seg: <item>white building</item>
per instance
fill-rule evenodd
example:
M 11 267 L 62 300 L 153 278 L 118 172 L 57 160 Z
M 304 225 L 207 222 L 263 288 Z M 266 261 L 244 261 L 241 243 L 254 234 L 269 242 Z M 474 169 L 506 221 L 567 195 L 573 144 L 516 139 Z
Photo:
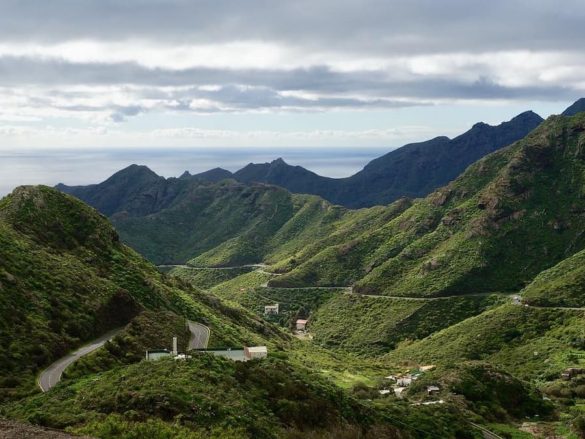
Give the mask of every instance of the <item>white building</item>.
M 306 330 L 306 326 L 308 322 L 308 320 L 303 319 L 300 319 L 296 320 L 296 330 L 300 331 L 304 331 Z
M 158 360 L 164 358 L 173 356 L 171 352 L 165 349 L 160 349 L 162 350 L 147 350 L 145 356 L 146 360 L 151 361 Z
M 396 384 L 397 386 L 402 387 L 407 387 L 411 385 L 413 380 L 413 378 L 409 376 L 405 376 L 397 379 Z
M 278 315 L 279 313 L 279 304 L 274 304 L 276 305 L 266 305 L 264 308 L 264 314 L 267 315 Z
M 246 360 L 259 359 L 266 358 L 267 356 L 267 347 L 265 346 L 256 346 L 254 347 L 244 347 L 244 356 Z
M 429 386 L 428 385 L 427 390 L 428 395 L 432 395 L 438 393 L 440 390 L 441 389 L 437 386 Z

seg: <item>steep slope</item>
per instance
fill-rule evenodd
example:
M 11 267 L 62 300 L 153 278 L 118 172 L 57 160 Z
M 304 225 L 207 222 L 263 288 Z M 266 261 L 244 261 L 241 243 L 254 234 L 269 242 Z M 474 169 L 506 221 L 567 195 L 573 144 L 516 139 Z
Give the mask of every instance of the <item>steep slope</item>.
M 336 185 L 343 180 L 323 177 L 300 166 L 292 166 L 286 163 L 281 157 L 269 163 L 257 164 L 251 163 L 233 174 L 233 178 L 244 183 L 248 183 L 261 182 L 280 186 L 294 193 L 315 194 L 322 196 L 335 190 Z
M 204 323 L 212 329 L 212 345 L 240 345 L 244 343 L 266 343 L 268 338 L 281 339 L 281 333 L 244 311 L 227 307 L 215 299 L 163 275 L 144 259 L 120 243 L 117 234 L 107 220 L 93 209 L 76 199 L 46 187 L 21 187 L 0 201 L 0 348 L 3 353 L 0 359 L 0 400 L 16 396 L 34 388 L 34 374 L 41 368 L 83 343 L 116 327 L 124 326 L 146 310 L 160 313 L 160 324 L 186 318 Z M 158 325 L 156 319 L 150 319 L 153 325 Z
M 124 241 L 156 263 L 181 263 L 199 257 L 191 262 L 196 265 L 228 266 L 260 262 L 273 247 L 271 241 L 278 238 L 280 229 L 286 228 L 288 238 L 295 234 L 301 235 L 308 231 L 303 227 L 286 227 L 297 219 L 304 222 L 303 226 L 315 223 L 318 232 L 323 233 L 330 223 L 343 214 L 343 210 L 322 202 L 313 197 L 295 196 L 280 188 L 263 185 L 246 185 L 232 181 L 215 184 L 193 184 L 168 208 L 144 217 L 116 214 L 111 219 Z
M 585 115 L 581 114 L 571 118 L 553 117 L 520 142 L 486 157 L 473 165 L 453 183 L 414 203 L 411 207 L 379 228 L 365 233 L 340 245 L 322 248 L 320 252 L 306 259 L 295 254 L 296 267 L 286 274 L 270 281 L 273 286 L 324 285 L 346 284 L 357 278 L 355 291 L 391 295 L 438 295 L 496 291 L 518 291 L 539 273 L 584 248 L 585 218 L 583 214 L 585 180 L 583 146 Z
M 299 166 L 290 166 L 280 159 L 264 164 L 250 164 L 234 174 L 234 178 L 247 183 L 262 182 L 281 186 L 295 193 L 306 193 L 318 195 L 333 203 L 355 208 L 387 204 L 401 197 L 421 197 L 456 178 L 465 168 L 482 157 L 524 137 L 544 120 L 535 113 L 528 111 L 517 116 L 511 120 L 496 126 L 491 126 L 484 123 L 477 123 L 467 132 L 453 139 L 438 137 L 425 142 L 406 145 L 370 162 L 363 170 L 348 178 L 336 179 L 322 177 Z
M 564 116 L 573 116 L 581 112 L 585 112 L 585 98 L 581 98 L 574 103 L 565 110 L 562 114 Z
M 540 273 L 527 287 L 522 290 L 521 294 L 524 301 L 532 305 L 567 307 L 585 307 L 585 250 L 584 250 L 562 261 L 553 267 Z
M 451 364 L 471 360 L 482 360 L 501 367 L 521 379 L 546 381 L 556 379 L 565 368 L 570 366 L 575 367 L 580 364 L 568 353 L 575 352 L 580 356 L 584 354 L 583 322 L 585 311 L 534 308 L 515 305 L 505 305 L 485 312 L 477 316 L 470 318 L 414 343 L 401 345 L 395 350 L 386 355 L 387 361 L 420 364 Z
M 389 153 L 371 162 L 361 171 L 349 179 L 343 192 L 337 195 L 333 202 L 340 202 L 351 207 L 362 207 L 377 204 L 387 204 L 402 196 L 406 196 L 414 198 L 424 196 L 453 180 L 470 165 L 484 156 L 523 138 L 544 120 L 533 112 L 527 111 L 506 122 L 494 127 L 484 123 L 477 123 L 467 132 L 453 139 L 441 137 L 425 142 L 405 146 Z
M 185 179 L 200 180 L 212 182 L 218 182 L 225 179 L 231 178 L 234 176 L 231 172 L 221 168 L 214 168 L 207 171 L 192 175 L 187 171 L 186 171 L 178 178 Z
M 59 191 L 73 195 L 89 204 L 108 216 L 116 212 L 124 211 L 132 214 L 143 215 L 159 209 L 170 204 L 182 186 L 187 183 L 176 179 L 168 181 L 156 174 L 145 166 L 132 165 L 113 175 L 105 181 L 99 184 L 87 186 L 75 186 L 71 187 L 60 184 L 56 186 Z
M 260 184 L 246 185 L 229 179 L 216 184 L 197 182 L 189 184 L 170 206 L 145 216 L 133 215 L 123 212 L 114 214 L 110 218 L 120 235 L 122 240 L 157 264 L 188 263 L 199 266 L 233 266 L 267 261 L 273 263 L 283 260 L 297 252 L 309 252 L 318 242 L 321 247 L 327 242 L 341 242 L 349 236 L 383 223 L 403 210 L 409 204 L 405 201 L 390 209 L 377 208 L 366 211 L 349 211 L 338 206 L 333 206 L 317 197 L 308 195 L 294 195 L 281 188 Z

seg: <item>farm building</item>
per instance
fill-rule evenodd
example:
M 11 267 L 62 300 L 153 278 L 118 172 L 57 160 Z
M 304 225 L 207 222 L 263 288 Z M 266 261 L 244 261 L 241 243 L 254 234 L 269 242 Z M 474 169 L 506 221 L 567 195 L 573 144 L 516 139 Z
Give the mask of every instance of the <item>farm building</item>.
M 427 389 L 427 393 L 428 395 L 432 395 L 438 393 L 440 390 L 441 389 L 437 386 L 428 386 Z
M 402 376 L 404 377 L 399 377 L 396 381 L 396 385 L 400 387 L 407 387 L 411 385 L 413 380 L 414 379 L 410 376 Z
M 244 356 L 246 360 L 260 359 L 268 357 L 267 356 L 267 347 L 265 346 L 256 346 L 254 347 L 244 347 Z
M 145 357 L 147 361 L 153 361 L 168 357 L 171 357 L 172 353 L 169 351 L 165 349 L 161 349 L 157 350 L 148 350 L 146 351 L 146 355 Z
M 296 321 L 296 330 L 301 331 L 302 331 L 306 330 L 306 326 L 309 320 L 299 319 L 297 320 Z
M 266 305 L 264 308 L 264 314 L 267 315 L 278 315 L 279 313 L 279 304 L 274 304 L 276 305 Z
M 394 392 L 396 397 L 401 398 L 404 396 L 403 393 L 406 388 L 407 387 L 394 387 Z
M 568 368 L 563 372 L 561 373 L 561 377 L 566 380 L 569 380 L 574 377 L 581 374 L 585 373 L 585 369 L 579 368 Z

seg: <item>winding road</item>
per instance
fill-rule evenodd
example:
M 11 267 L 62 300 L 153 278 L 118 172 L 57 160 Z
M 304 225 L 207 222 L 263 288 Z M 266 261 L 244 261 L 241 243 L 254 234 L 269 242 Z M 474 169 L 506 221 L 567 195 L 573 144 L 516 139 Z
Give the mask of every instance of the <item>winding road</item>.
M 107 342 L 117 335 L 123 328 L 118 328 L 107 333 L 53 363 L 41 372 L 37 381 L 38 385 L 43 392 L 47 392 L 61 381 L 63 372 L 68 367 L 82 357 L 91 353 L 103 346 Z M 188 346 L 188 350 L 195 349 L 203 349 L 207 348 L 210 336 L 210 330 L 207 326 L 188 320 L 187 322 L 189 330 L 191 334 Z
M 432 301 L 466 297 L 474 297 L 497 296 L 510 297 L 514 304 L 534 308 L 562 310 L 585 311 L 585 307 L 575 307 L 545 306 L 531 305 L 521 302 L 518 293 L 502 293 L 494 292 L 465 294 L 445 296 L 393 296 L 355 293 L 352 286 L 341 287 L 337 286 L 327 287 L 322 286 L 308 287 L 269 287 L 268 281 L 259 286 L 262 288 L 274 288 L 296 290 L 341 290 L 344 294 L 383 299 L 398 299 L 410 301 Z M 277 277 L 285 273 L 276 273 L 264 270 L 271 266 L 260 263 L 258 264 L 249 264 L 240 266 L 218 267 L 198 267 L 187 265 L 160 265 L 157 267 L 178 267 L 196 270 L 228 270 L 242 268 L 256 268 L 256 272 Z
M 188 320 L 187 323 L 191 334 L 188 346 L 188 350 L 197 349 L 205 349 L 207 348 L 210 336 L 210 330 L 207 326 Z
M 195 266 L 180 264 L 174 265 L 165 264 L 161 265 L 157 265 L 157 268 L 180 268 L 196 270 L 231 270 L 245 268 L 256 268 L 261 269 L 267 266 L 264 264 L 249 264 L 238 266 L 214 267 L 209 267 Z M 273 272 L 269 274 L 274 274 Z
M 82 357 L 98 349 L 120 332 L 122 328 L 118 328 L 107 333 L 95 340 L 51 364 L 50 366 L 41 372 L 37 381 L 40 388 L 43 392 L 46 392 L 52 388 L 61 380 L 64 370 L 73 363 Z

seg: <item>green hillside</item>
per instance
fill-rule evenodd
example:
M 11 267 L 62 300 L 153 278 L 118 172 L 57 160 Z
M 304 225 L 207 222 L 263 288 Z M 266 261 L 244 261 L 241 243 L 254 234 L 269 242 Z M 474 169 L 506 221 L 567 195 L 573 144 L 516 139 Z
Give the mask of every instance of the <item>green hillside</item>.
M 341 284 L 354 280 L 357 292 L 394 295 L 439 295 L 497 291 L 518 291 L 539 273 L 584 248 L 585 219 L 582 215 L 585 183 L 583 145 L 585 114 L 570 117 L 552 117 L 520 142 L 486 157 L 473 165 L 458 180 L 415 203 L 403 212 L 376 229 L 370 229 L 339 244 L 325 247 L 319 252 L 306 258 L 301 254 L 294 255 L 296 266 L 288 273 L 271 281 L 274 286 L 326 285 Z
M 521 293 L 524 301 L 533 305 L 571 307 L 585 307 L 585 250 L 584 250 L 562 261 L 553 267 L 540 273 Z
M 331 348 L 341 348 L 369 355 L 384 353 L 394 349 L 397 344 L 405 340 L 415 340 L 424 338 L 442 329 L 481 313 L 490 307 L 500 302 L 500 298 L 496 296 L 465 297 L 432 301 L 417 301 L 343 294 L 336 296 L 317 309 L 312 316 L 310 329 L 316 343 Z
M 252 267 L 240 267 L 220 269 L 210 268 L 195 268 L 187 266 L 172 267 L 168 272 L 168 274 L 188 281 L 194 285 L 203 289 L 211 288 L 212 287 L 243 275 L 252 271 L 256 268 Z
M 211 343 L 217 345 L 265 342 L 267 337 L 281 338 L 281 333 L 245 311 L 228 307 L 185 284 L 161 274 L 146 260 L 119 242 L 118 235 L 107 221 L 93 209 L 74 198 L 47 187 L 21 187 L 0 201 L 0 344 L 3 354 L 0 359 L 0 400 L 34 389 L 34 375 L 41 368 L 76 347 L 110 329 L 126 325 L 145 310 L 169 312 L 153 323 L 162 325 L 173 316 L 199 321 L 211 327 Z
M 573 358 L 570 352 L 585 352 L 585 328 L 584 324 L 585 310 L 580 311 L 534 308 L 515 305 L 505 305 L 487 311 L 444 329 L 420 341 L 398 345 L 396 349 L 385 356 L 390 362 L 422 364 L 446 364 L 472 360 L 482 360 L 501 367 L 516 376 L 528 380 L 551 380 L 559 377 L 563 368 L 580 365 L 579 357 Z
M 102 438 L 222 438 L 228 439 L 252 438 L 299 437 L 300 432 L 322 431 L 322 437 L 331 438 L 337 437 L 335 431 L 347 430 L 362 434 L 364 438 L 381 438 L 414 437 L 409 435 L 402 436 L 399 430 L 380 414 L 347 395 L 339 389 L 303 368 L 293 368 L 284 360 L 274 359 L 258 362 L 238 363 L 209 355 L 200 355 L 187 362 L 168 360 L 141 363 L 74 381 L 51 392 L 5 407 L 3 412 L 11 418 L 61 428 Z
M 163 310 L 183 317 L 196 308 L 198 319 L 217 329 L 216 343 L 253 340 L 280 347 L 270 364 L 279 369 L 298 368 L 297 383 L 316 382 L 344 388 L 378 416 L 394 416 L 401 412 L 404 419 L 421 421 L 425 408 L 416 404 L 433 403 L 441 421 L 446 412 L 481 422 L 493 422 L 497 431 L 513 436 L 525 419 L 567 432 L 583 413 L 583 376 L 561 381 L 561 374 L 568 368 L 584 369 L 585 341 L 583 278 L 585 238 L 585 113 L 570 117 L 558 116 L 550 118 L 525 138 L 474 163 L 456 180 L 421 200 L 398 200 L 391 205 L 353 211 L 329 204 L 315 196 L 291 194 L 280 188 L 258 184 L 245 185 L 232 180 L 188 183 L 170 205 L 145 215 L 119 211 L 111 217 L 122 239 L 156 262 L 186 262 L 192 267 L 172 268 L 169 279 L 116 241 L 113 231 L 95 219 L 77 227 L 65 222 L 57 228 L 38 220 L 6 222 L 14 236 L 48 236 L 59 258 L 74 252 L 74 260 L 84 271 L 83 261 L 92 260 L 92 275 L 110 281 L 109 271 L 100 267 L 114 248 L 120 253 L 119 260 L 133 260 L 157 287 L 154 294 L 132 290 L 133 284 L 121 283 L 144 322 L 149 320 L 145 310 Z M 110 384 L 112 368 L 127 371 L 151 366 L 128 366 L 150 336 L 141 337 L 137 318 L 107 349 L 83 359 L 70 372 L 70 392 L 87 391 L 86 374 L 101 373 Z M 90 434 L 108 423 L 143 423 L 145 415 L 130 417 L 121 412 L 129 407 L 126 401 L 108 412 L 124 417 L 108 419 L 88 409 L 81 420 L 69 420 L 62 425 Z M 387 375 L 416 371 L 425 364 L 438 366 L 408 391 L 403 403 L 378 390 L 388 390 Z M 234 400 L 253 405 L 249 414 L 272 424 L 271 430 L 290 427 L 273 405 L 258 410 L 267 400 L 264 386 L 256 406 L 234 386 Z M 353 418 L 363 407 L 347 413 L 334 403 L 335 425 L 314 424 L 310 429 L 365 428 Z M 288 340 L 285 335 L 297 318 L 309 318 L 308 334 L 296 334 L 300 340 Z M 426 393 L 425 384 L 441 383 L 440 402 Z M 282 309 L 278 316 L 264 316 L 264 306 L 278 303 Z M 11 416 L 26 419 L 22 404 L 7 408 Z M 150 388 L 136 388 L 137 395 L 151 394 L 168 399 Z M 232 372 L 231 364 L 216 379 L 220 386 Z M 36 230 L 19 230 L 15 224 L 43 224 Z M 218 416 L 218 424 L 205 424 L 208 432 L 233 414 Z M 126 281 L 129 275 L 120 267 L 115 282 Z M 248 424 L 233 421 L 233 425 L 251 434 Z M 150 333 L 175 324 L 172 317 Z M 117 351 L 127 351 L 131 360 L 122 359 Z M 227 267 L 227 270 L 204 270 L 200 267 Z M 257 369 L 260 376 L 272 376 L 270 371 Z M 290 408 L 293 403 L 279 400 L 277 404 Z M 552 401 L 544 404 L 539 389 Z M 200 377 L 211 388 L 212 377 Z M 308 427 L 294 423 L 291 428 L 302 430 Z M 108 238 L 114 244 L 96 245 Z M 95 318 L 90 327 L 101 327 Z M 2 286 L 11 278 L 3 275 Z M 33 397 L 24 404 L 37 404 Z M 54 265 L 68 266 L 60 259 Z
M 0 201 L 1 344 L 2 348 L 0 416 L 103 438 L 203 438 L 296 438 L 308 434 L 321 438 L 337 438 L 341 434 L 348 438 L 423 438 L 426 432 L 439 428 L 450 437 L 458 437 L 468 427 L 453 408 L 432 412 L 415 410 L 390 400 L 377 407 L 350 394 L 327 378 L 330 373 L 308 365 L 323 365 L 331 355 L 302 357 L 304 351 L 282 331 L 241 308 L 227 305 L 209 293 L 195 289 L 183 280 L 169 277 L 120 242 L 117 234 L 104 217 L 75 198 L 43 186 L 19 188 Z M 170 359 L 157 362 L 142 361 L 143 349 L 168 346 L 171 336 L 178 335 L 181 348 L 186 344 L 185 317 L 211 327 L 211 345 L 268 344 L 271 354 L 267 360 L 238 363 L 201 353 L 185 363 Z M 35 375 L 54 360 L 87 341 L 114 327 L 123 327 L 122 331 L 102 348 L 83 358 L 65 371 L 65 380 L 43 395 L 35 386 Z M 345 356 L 334 361 L 347 367 Z

